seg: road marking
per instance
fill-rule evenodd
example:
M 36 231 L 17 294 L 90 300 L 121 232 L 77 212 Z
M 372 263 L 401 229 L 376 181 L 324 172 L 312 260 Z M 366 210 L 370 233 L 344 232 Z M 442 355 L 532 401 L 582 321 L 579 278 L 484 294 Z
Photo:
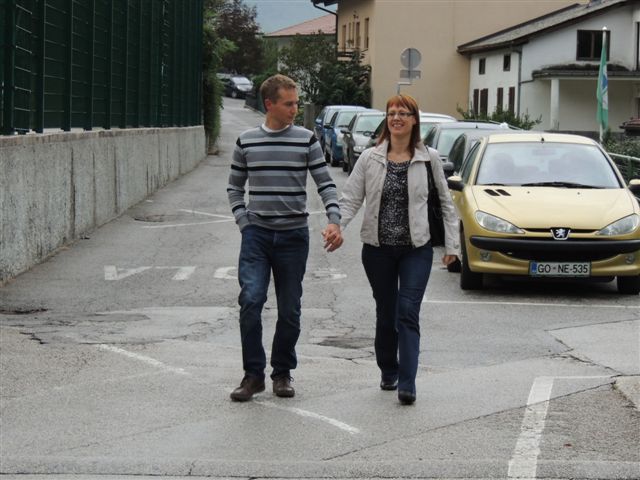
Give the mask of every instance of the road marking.
M 460 301 L 438 300 L 428 300 L 425 293 L 422 303 L 445 304 L 485 305 L 519 306 L 551 307 L 572 308 L 608 308 L 631 309 L 640 309 L 640 305 L 618 305 L 596 304 L 574 304 L 552 303 L 520 302 L 485 301 Z
M 227 215 L 216 214 L 205 212 L 193 210 L 183 209 L 179 209 L 178 211 L 184 212 L 197 215 L 201 215 L 215 217 L 232 220 L 235 218 L 233 216 Z
M 161 225 L 143 226 L 140 228 L 149 229 L 173 228 L 179 227 L 196 226 L 214 224 L 219 223 L 223 223 L 234 222 L 234 219 L 225 219 L 223 220 L 219 220 L 200 222 L 193 223 L 173 224 Z
M 322 421 L 347 432 L 353 435 L 361 433 L 359 429 L 338 420 L 316 413 L 294 407 L 286 407 L 272 402 L 259 400 L 254 400 L 259 404 L 293 413 L 304 417 L 311 418 Z
M 124 268 L 119 268 L 114 265 L 104 265 L 104 277 L 105 281 L 118 281 L 136 274 L 138 274 L 151 269 L 166 270 L 178 270 L 172 278 L 175 281 L 181 281 L 188 280 L 195 271 L 197 267 L 195 266 L 144 266 L 130 269 Z
M 121 280 L 130 276 L 143 272 L 152 268 L 153 267 L 147 266 L 129 269 L 124 268 L 119 270 L 115 265 L 104 265 L 104 279 L 107 281 L 116 281 Z
M 217 268 L 214 274 L 214 278 L 220 279 L 231 280 L 237 280 L 237 275 L 231 273 L 236 271 L 238 267 L 231 267 L 223 267 Z
M 172 278 L 172 280 L 177 281 L 181 281 L 188 280 L 191 275 L 195 272 L 197 266 L 182 266 L 178 267 L 172 266 L 159 266 L 155 269 L 177 269 L 176 274 Z
M 122 355 L 148 364 L 167 372 L 190 376 L 191 374 L 183 369 L 167 365 L 153 358 L 135 353 L 107 344 L 96 344 L 97 347 L 103 350 Z
M 520 435 L 517 440 L 511 460 L 509 461 L 508 478 L 515 478 L 532 480 L 536 478 L 537 472 L 537 462 L 540 451 L 540 442 L 545 426 L 547 413 L 553 385 L 555 379 L 578 379 L 601 378 L 610 378 L 610 376 L 579 376 L 551 377 L 543 376 L 535 379 L 531 388 L 527 402 Z

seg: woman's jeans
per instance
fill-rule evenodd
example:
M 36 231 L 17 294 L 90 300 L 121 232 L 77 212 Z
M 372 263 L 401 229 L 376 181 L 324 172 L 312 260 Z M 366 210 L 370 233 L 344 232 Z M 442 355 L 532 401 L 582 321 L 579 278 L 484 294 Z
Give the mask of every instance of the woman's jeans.
M 266 301 L 271 272 L 273 272 L 278 314 L 271 355 L 272 378 L 287 374 L 297 366 L 295 347 L 300 331 L 302 285 L 309 249 L 309 232 L 307 228 L 280 231 L 249 225 L 242 230 L 242 238 L 239 261 L 238 276 L 241 289 L 238 300 L 240 307 L 240 327 L 244 370 L 245 374 L 263 378 L 266 365 L 265 351 L 262 342 L 262 325 L 261 312 Z
M 415 394 L 415 380 L 419 361 L 420 339 L 419 312 L 430 274 L 433 257 L 433 250 L 430 243 L 416 249 L 410 246 L 385 246 L 375 247 L 364 243 L 362 251 L 362 261 L 376 301 L 376 324 L 375 347 L 376 359 L 383 376 L 387 379 L 398 379 L 398 389 L 410 392 Z

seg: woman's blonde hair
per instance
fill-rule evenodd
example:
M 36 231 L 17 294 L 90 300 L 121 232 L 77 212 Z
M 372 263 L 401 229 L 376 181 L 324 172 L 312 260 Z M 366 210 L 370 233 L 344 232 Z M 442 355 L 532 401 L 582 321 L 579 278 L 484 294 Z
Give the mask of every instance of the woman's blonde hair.
M 416 100 L 411 96 L 404 94 L 399 94 L 391 97 L 387 100 L 385 113 L 389 111 L 389 108 L 393 106 L 398 107 L 403 107 L 410 111 L 414 116 L 416 120 L 411 132 L 411 137 L 409 146 L 411 155 L 413 158 L 416 146 L 421 142 L 420 125 L 420 111 Z M 391 141 L 387 119 L 385 118 L 382 131 L 376 144 L 379 145 L 386 140 Z

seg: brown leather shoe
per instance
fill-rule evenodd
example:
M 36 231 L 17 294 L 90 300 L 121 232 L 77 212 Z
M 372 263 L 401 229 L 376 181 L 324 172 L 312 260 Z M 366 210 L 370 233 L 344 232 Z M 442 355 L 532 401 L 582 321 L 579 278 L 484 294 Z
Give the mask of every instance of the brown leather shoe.
M 264 379 L 253 376 L 245 375 L 241 382 L 240 386 L 235 389 L 230 395 L 231 399 L 234 401 L 242 402 L 250 400 L 254 394 L 264 391 L 265 387 Z
M 273 391 L 276 396 L 281 397 L 289 398 L 295 396 L 295 391 L 291 384 L 292 378 L 287 375 L 283 375 L 285 376 L 280 376 L 273 379 Z

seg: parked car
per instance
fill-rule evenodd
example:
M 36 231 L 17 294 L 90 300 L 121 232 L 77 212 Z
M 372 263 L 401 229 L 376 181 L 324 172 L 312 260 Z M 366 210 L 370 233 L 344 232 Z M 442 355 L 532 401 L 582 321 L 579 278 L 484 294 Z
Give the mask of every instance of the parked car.
M 342 130 L 343 136 L 343 170 L 351 173 L 356 162 L 362 152 L 365 149 L 373 134 L 385 117 L 385 113 L 378 110 L 372 109 L 357 113 L 346 128 Z
M 354 109 L 342 109 L 336 112 L 331 120 L 329 129 L 325 139 L 325 157 L 327 161 L 332 166 L 340 166 L 343 161 L 343 135 L 342 130 L 346 128 L 355 115 L 360 111 L 366 111 L 367 109 L 363 107 L 357 107 Z
M 580 279 L 608 281 L 616 277 L 619 293 L 637 295 L 640 291 L 640 206 L 631 192 L 640 190 L 640 179 L 633 180 L 627 185 L 614 163 L 595 141 L 583 136 L 522 131 L 508 134 L 495 132 L 482 138 L 474 145 L 463 163 L 460 174 L 447 179 L 461 223 L 461 266 L 460 287 L 465 290 L 483 288 L 483 277 L 488 274 L 517 275 L 531 278 Z
M 483 133 L 488 133 L 489 130 L 509 129 L 509 125 L 492 122 L 462 121 L 457 121 L 455 122 L 441 123 L 434 126 L 427 134 L 424 140 L 424 144 L 437 150 L 443 162 L 447 162 L 450 150 L 455 140 L 463 133 L 470 131 L 476 131 L 483 130 Z
M 233 76 L 226 80 L 225 79 L 224 87 L 225 95 L 234 98 L 245 98 L 248 93 L 252 91 L 253 87 L 253 83 L 247 77 L 241 76 Z
M 330 121 L 337 110 L 344 108 L 358 108 L 354 105 L 328 105 L 323 108 L 315 119 L 314 124 L 314 132 L 318 141 L 320 142 L 321 147 L 324 152 L 325 142 L 325 132 L 328 127 L 326 129 L 325 127 Z
M 473 146 L 485 135 L 496 132 L 494 129 L 489 129 L 480 128 L 476 129 L 470 130 L 459 135 L 451 147 L 447 160 L 444 165 L 445 169 L 445 175 L 449 176 L 460 171 L 463 161 Z M 501 133 L 518 133 L 520 130 L 506 130 Z
M 453 117 L 449 115 L 429 112 L 420 112 L 420 125 L 421 137 L 423 141 L 428 133 L 436 124 L 456 122 L 457 120 Z M 382 121 L 375 131 L 367 145 L 366 148 L 372 147 L 376 144 L 383 127 L 383 123 Z

